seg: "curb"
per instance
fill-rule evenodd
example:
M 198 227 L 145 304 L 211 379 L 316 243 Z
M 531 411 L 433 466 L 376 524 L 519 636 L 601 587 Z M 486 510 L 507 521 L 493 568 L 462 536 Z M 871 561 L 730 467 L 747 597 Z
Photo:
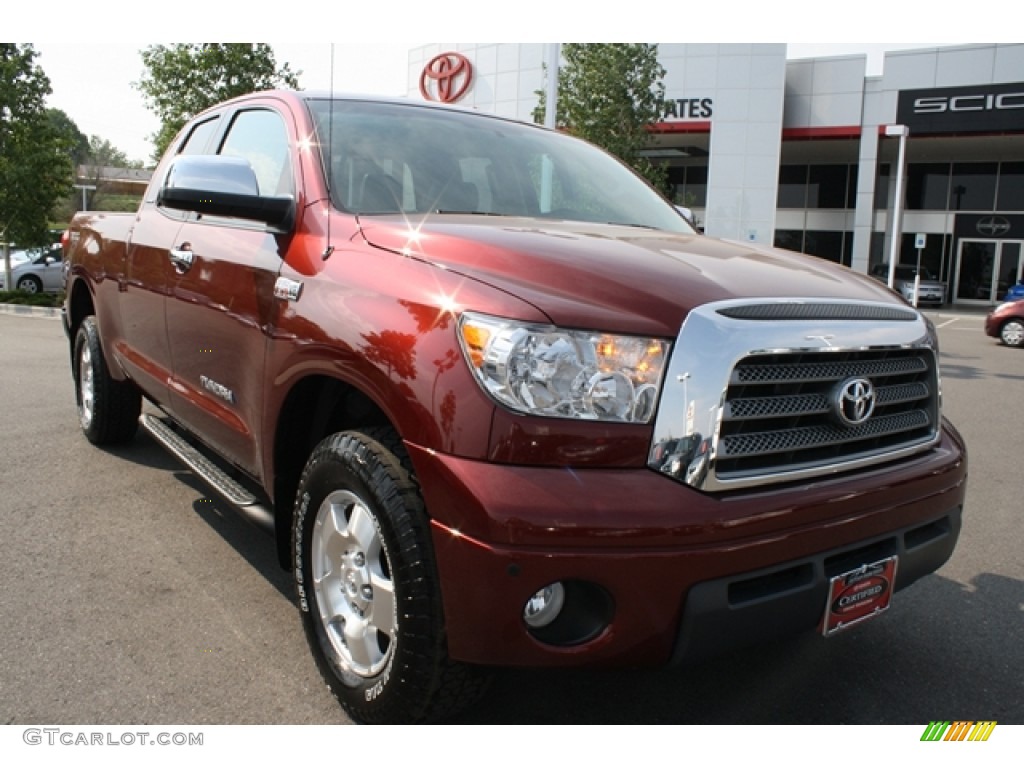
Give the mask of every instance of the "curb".
M 61 307 L 43 307 L 15 304 L 0 304 L 0 314 L 54 318 L 60 318 L 61 314 Z

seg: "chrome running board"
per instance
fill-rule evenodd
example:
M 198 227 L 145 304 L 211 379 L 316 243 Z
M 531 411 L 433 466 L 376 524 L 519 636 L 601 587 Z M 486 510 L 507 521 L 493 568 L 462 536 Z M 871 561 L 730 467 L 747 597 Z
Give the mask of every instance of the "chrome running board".
M 207 457 L 203 452 L 171 427 L 168 420 L 151 413 L 143 413 L 140 417 L 140 425 L 163 447 L 179 459 L 187 467 L 213 489 L 241 515 L 260 528 L 273 535 L 275 530 L 274 516 L 271 510 L 263 504 L 248 490 Z

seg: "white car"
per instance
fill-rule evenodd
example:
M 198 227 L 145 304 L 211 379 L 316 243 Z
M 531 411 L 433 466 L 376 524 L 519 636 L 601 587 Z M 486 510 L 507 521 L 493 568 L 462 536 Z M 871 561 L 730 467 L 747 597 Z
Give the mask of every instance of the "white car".
M 946 284 L 936 279 L 926 268 L 922 267 L 920 271 L 920 280 L 918 288 L 918 305 L 930 304 L 940 307 L 946 302 Z M 915 277 L 919 274 L 915 266 L 897 264 L 894 277 L 894 289 L 902 295 L 906 301 L 913 303 Z M 876 264 L 871 271 L 872 276 L 883 282 L 887 282 L 889 271 L 888 263 Z
M 28 293 L 59 292 L 62 288 L 63 251 L 58 243 L 48 248 L 12 251 L 10 255 L 12 284 L 14 289 Z M 5 271 L 1 255 L 0 258 L 0 290 L 7 290 Z

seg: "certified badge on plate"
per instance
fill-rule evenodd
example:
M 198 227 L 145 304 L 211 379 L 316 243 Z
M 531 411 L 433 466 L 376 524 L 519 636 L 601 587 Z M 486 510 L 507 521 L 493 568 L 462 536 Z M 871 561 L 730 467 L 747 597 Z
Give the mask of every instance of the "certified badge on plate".
M 836 576 L 830 580 L 827 604 L 821 626 L 823 636 L 828 636 L 882 613 L 889 607 L 894 587 L 898 557 L 894 556 L 855 569 Z

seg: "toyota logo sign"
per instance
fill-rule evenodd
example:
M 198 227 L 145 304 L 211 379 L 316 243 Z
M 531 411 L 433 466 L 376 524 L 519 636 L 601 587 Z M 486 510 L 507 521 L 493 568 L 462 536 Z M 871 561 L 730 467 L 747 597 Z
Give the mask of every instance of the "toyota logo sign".
M 460 99 L 469 88 L 472 78 L 472 65 L 466 57 L 459 53 L 450 52 L 440 54 L 429 61 L 422 71 L 419 84 L 420 92 L 425 100 L 452 103 Z

